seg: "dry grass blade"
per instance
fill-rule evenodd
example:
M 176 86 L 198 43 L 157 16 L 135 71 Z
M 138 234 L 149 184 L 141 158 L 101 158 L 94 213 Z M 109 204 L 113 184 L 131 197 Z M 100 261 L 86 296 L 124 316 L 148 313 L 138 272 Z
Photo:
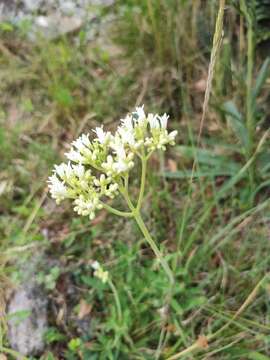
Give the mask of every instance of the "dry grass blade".
M 210 62 L 208 71 L 208 75 L 205 94 L 204 98 L 203 109 L 202 115 L 200 123 L 199 132 L 197 138 L 197 149 L 199 146 L 203 129 L 208 107 L 212 86 L 214 71 L 218 53 L 222 43 L 223 25 L 224 12 L 225 4 L 225 0 L 220 0 L 219 9 L 216 22 L 215 31 L 213 39 L 213 46 L 212 46 Z M 189 185 L 188 197 L 184 208 L 182 220 L 182 225 L 185 223 L 187 215 L 189 205 L 191 198 L 192 185 L 194 177 L 196 165 L 197 165 L 197 156 L 195 151 L 190 180 Z M 178 251 L 179 249 L 182 238 L 182 230 L 179 238 L 178 245 Z M 183 226 L 181 226 L 181 227 L 183 231 Z M 177 261 L 176 259 L 175 263 L 176 265 Z
M 184 350 L 166 359 L 169 360 L 177 360 L 188 354 L 192 353 L 194 351 L 198 350 L 202 350 L 206 347 L 205 344 L 208 343 L 213 340 L 233 323 L 241 314 L 253 301 L 257 295 L 260 288 L 262 286 L 269 276 L 269 274 L 266 274 L 257 284 L 241 306 L 230 320 L 222 327 L 216 332 L 213 334 L 209 336 L 205 337 L 203 337 L 204 341 L 202 344 L 202 337 L 199 337 L 197 341 L 192 345 Z

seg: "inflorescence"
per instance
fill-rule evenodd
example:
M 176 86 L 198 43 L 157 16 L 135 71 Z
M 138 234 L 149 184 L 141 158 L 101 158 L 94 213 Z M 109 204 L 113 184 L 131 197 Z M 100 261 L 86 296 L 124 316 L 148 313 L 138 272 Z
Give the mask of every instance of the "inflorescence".
M 104 207 L 104 201 L 108 198 L 112 199 L 117 195 L 125 177 L 134 166 L 135 157 L 137 156 L 142 159 L 148 159 L 156 149 L 165 150 L 167 145 L 174 145 L 177 131 L 168 132 L 167 127 L 168 115 L 145 114 L 143 107 L 137 107 L 135 111 L 124 118 L 114 134 L 104 131 L 103 127 L 99 127 L 94 130 L 96 136 L 92 141 L 89 134 L 83 134 L 76 140 L 72 144 L 71 150 L 65 154 L 69 162 L 56 165 L 53 173 L 48 182 L 51 195 L 58 203 L 67 198 L 73 199 L 74 209 L 79 215 L 88 216 L 92 219 L 95 217 L 96 211 Z

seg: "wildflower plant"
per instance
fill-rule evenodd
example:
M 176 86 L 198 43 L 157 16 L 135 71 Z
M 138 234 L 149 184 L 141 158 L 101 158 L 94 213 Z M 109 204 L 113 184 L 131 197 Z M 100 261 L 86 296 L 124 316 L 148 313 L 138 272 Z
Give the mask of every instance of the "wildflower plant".
M 69 161 L 55 166 L 53 173 L 48 182 L 51 195 L 58 205 L 63 199 L 72 199 L 74 207 L 74 211 L 83 216 L 88 216 L 92 221 L 98 211 L 103 208 L 116 215 L 135 219 L 144 236 L 169 277 L 171 283 L 173 283 L 173 275 L 168 265 L 146 227 L 141 216 L 141 208 L 144 195 L 147 163 L 154 151 L 159 150 L 166 150 L 166 145 L 175 145 L 176 129 L 170 133 L 167 129 L 168 115 L 146 114 L 142 105 L 123 119 L 114 134 L 104 131 L 102 126 L 93 130 L 96 136 L 93 140 L 89 134 L 84 134 L 72 143 L 71 150 L 65 154 Z M 141 176 L 140 191 L 135 204 L 129 195 L 129 176 L 131 169 L 135 167 L 136 157 L 141 161 Z M 130 211 L 124 211 L 111 207 L 107 202 L 119 195 L 123 197 Z

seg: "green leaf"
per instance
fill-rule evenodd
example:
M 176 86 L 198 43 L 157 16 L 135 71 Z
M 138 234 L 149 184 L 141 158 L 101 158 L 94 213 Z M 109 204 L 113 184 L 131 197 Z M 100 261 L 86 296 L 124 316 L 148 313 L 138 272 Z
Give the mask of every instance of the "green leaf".
M 252 92 L 253 100 L 254 103 L 258 95 L 267 79 L 269 71 L 270 59 L 270 57 L 266 58 L 257 76 L 255 86 Z
M 18 325 L 23 321 L 27 319 L 31 314 L 31 311 L 29 310 L 21 310 L 10 314 L 6 317 L 9 319 L 13 319 L 13 320 L 17 326 Z
M 54 100 L 56 100 L 59 104 L 60 105 L 64 107 L 69 107 L 73 105 L 74 101 L 74 99 L 69 89 L 59 86 L 55 86 L 57 87 L 53 90 L 53 94 Z
M 222 155 L 215 153 L 215 151 L 206 149 L 196 148 L 189 146 L 179 146 L 175 149 L 180 153 L 182 158 L 193 161 L 195 157 L 200 165 L 200 170 L 193 173 L 194 178 L 206 177 L 227 176 L 233 176 L 237 172 L 238 172 L 240 167 L 239 164 L 227 156 Z M 162 175 L 168 178 L 182 179 L 191 177 L 192 171 L 184 169 L 185 170 L 181 170 L 173 172 L 166 172 Z
M 55 358 L 52 352 L 50 352 L 48 353 L 43 356 L 42 356 L 41 360 L 55 360 Z
M 178 315 L 183 315 L 184 311 L 182 306 L 181 306 L 179 302 L 174 299 L 172 299 L 171 305 L 174 310 L 177 314 Z
M 14 29 L 13 25 L 10 23 L 6 22 L 2 22 L 1 24 L 0 22 L 0 30 L 4 31 L 5 32 L 12 32 Z
M 74 338 L 70 340 L 68 344 L 68 348 L 73 352 L 79 351 L 77 350 L 81 347 L 82 343 L 81 339 L 79 338 Z
M 44 338 L 47 344 L 50 344 L 59 342 L 64 341 L 66 340 L 66 336 L 60 332 L 57 328 L 53 327 L 51 327 L 45 332 L 44 337 Z
M 206 303 L 207 300 L 206 299 L 204 296 L 193 296 L 186 300 L 182 305 L 184 311 L 189 311 L 199 307 Z
M 179 146 L 175 149 L 180 152 L 183 158 L 192 160 L 196 157 L 199 164 L 207 166 L 207 168 L 222 169 L 226 172 L 234 172 L 239 169 L 239 165 L 227 156 L 222 155 L 217 153 L 212 149 L 208 150 L 208 149 L 197 148 L 189 146 Z
M 243 120 L 241 113 L 238 110 L 235 104 L 231 101 L 228 101 L 224 103 L 223 108 L 224 111 L 227 116 L 226 117 L 232 129 L 239 140 L 244 149 L 248 149 L 248 132 Z
M 255 351 L 248 354 L 248 359 L 255 360 L 269 360 L 269 357 L 262 354 L 258 352 Z
M 219 176 L 230 176 L 234 174 L 230 171 L 219 169 L 215 169 L 217 170 L 196 171 L 193 172 L 193 178 L 211 177 L 209 178 L 211 178 Z M 161 174 L 167 178 L 174 179 L 187 179 L 191 178 L 192 174 L 192 170 L 182 170 L 184 171 L 178 170 L 180 171 L 170 172 L 163 172 L 165 173 Z

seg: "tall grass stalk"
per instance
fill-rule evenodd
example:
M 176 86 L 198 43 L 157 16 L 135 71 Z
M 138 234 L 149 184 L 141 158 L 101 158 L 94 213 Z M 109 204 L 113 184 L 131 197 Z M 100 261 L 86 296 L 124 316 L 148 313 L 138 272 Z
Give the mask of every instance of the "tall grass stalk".
M 246 91 L 246 125 L 248 133 L 248 147 L 246 157 L 247 155 L 247 161 L 251 156 L 253 151 L 254 143 L 254 132 L 255 128 L 254 123 L 254 106 L 252 90 L 253 79 L 254 59 L 254 21 L 252 16 L 248 8 L 245 0 L 240 0 L 240 5 L 241 9 L 244 14 L 247 24 L 248 29 L 247 30 L 247 68 Z M 251 166 L 249 170 L 250 185 L 253 189 L 255 180 L 255 167 Z
M 209 342 L 213 341 L 215 339 L 227 329 L 245 310 L 250 304 L 252 304 L 258 294 L 260 288 L 264 285 L 265 281 L 269 278 L 269 274 L 267 273 L 257 284 L 241 306 L 234 315 L 227 323 L 214 333 L 208 336 L 202 337 L 197 340 L 194 344 L 182 351 L 166 359 L 169 360 L 177 360 L 197 350 L 203 350 L 203 348 L 207 346 Z
M 197 138 L 197 147 L 199 146 L 206 117 L 207 113 L 210 96 L 211 92 L 214 73 L 216 63 L 219 51 L 222 43 L 223 31 L 223 20 L 224 16 L 225 0 L 220 0 L 218 13 L 216 21 L 215 30 L 213 39 L 213 43 L 211 53 L 210 62 L 208 70 L 207 84 L 204 98 L 202 115 L 200 123 L 199 132 Z M 173 266 L 173 270 L 176 271 L 180 255 L 182 255 L 181 248 L 182 240 L 187 221 L 188 210 L 190 201 L 191 201 L 192 187 L 194 176 L 195 170 L 198 165 L 196 152 L 196 148 L 194 148 L 195 156 L 193 164 L 188 193 L 188 199 L 185 205 L 182 219 L 180 229 L 180 233 L 178 238 L 177 247 L 177 253 L 174 262 Z
M 206 117 L 212 86 L 214 71 L 219 51 L 222 43 L 223 31 L 223 20 L 224 16 L 225 0 L 220 0 L 219 7 L 213 40 L 213 44 L 211 52 L 210 62 L 208 70 L 208 75 L 206 89 L 204 99 L 202 115 L 200 123 L 199 132 L 197 138 L 197 146 L 199 146 Z M 189 186 L 188 194 L 188 198 L 184 208 L 177 245 L 177 254 L 174 265 L 174 271 L 176 269 L 181 251 L 180 247 L 182 243 L 184 231 L 187 219 L 187 215 L 190 201 L 191 201 L 192 185 L 193 183 L 195 170 L 198 165 L 196 153 L 196 148 L 195 151 L 195 155 L 191 175 Z

